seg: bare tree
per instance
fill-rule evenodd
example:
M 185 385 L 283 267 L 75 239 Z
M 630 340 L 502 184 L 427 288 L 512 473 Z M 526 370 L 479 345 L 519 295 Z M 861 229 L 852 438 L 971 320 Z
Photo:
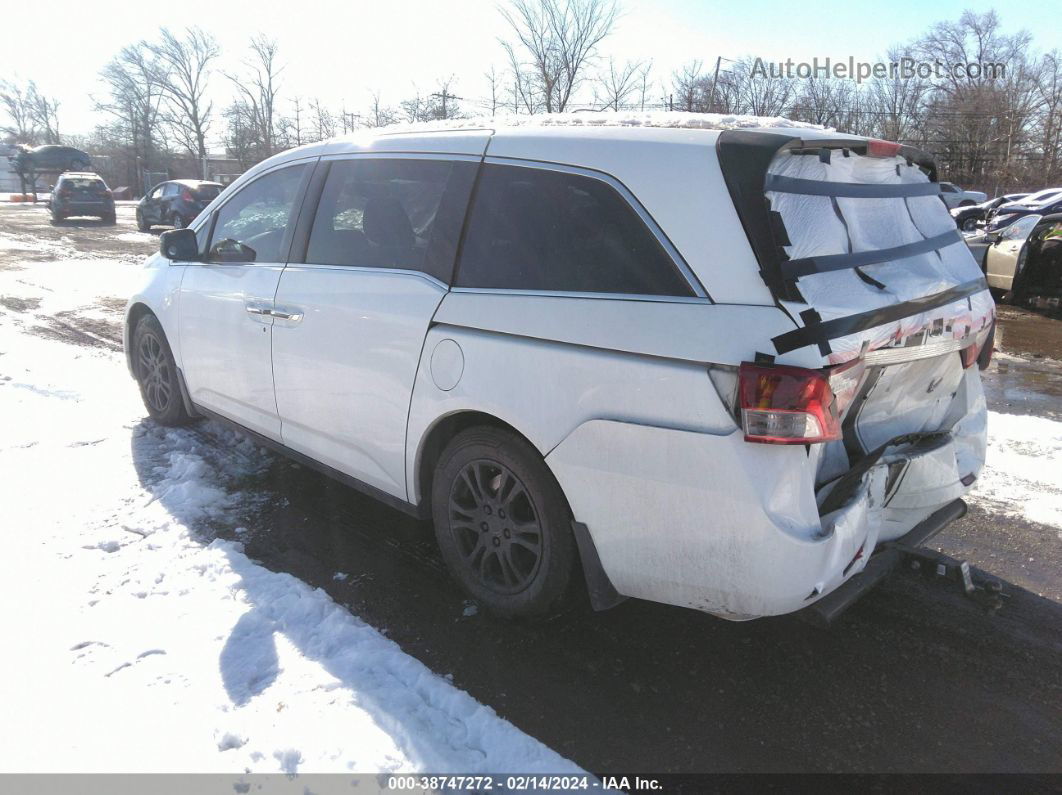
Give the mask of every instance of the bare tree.
M 315 97 L 309 101 L 309 108 L 311 117 L 310 140 L 319 141 L 334 137 L 336 133 L 336 124 L 334 116 L 326 107 L 322 106 L 319 99 Z
M 134 154 L 135 174 L 130 174 L 133 184 L 140 184 L 145 171 L 153 170 L 157 165 L 157 155 L 162 139 L 160 112 L 164 95 L 162 80 L 164 67 L 143 41 L 126 47 L 102 70 L 101 77 L 107 86 L 109 97 L 97 103 L 97 108 L 113 116 L 116 120 Z
M 284 68 L 278 62 L 278 46 L 277 41 L 260 34 L 253 37 L 250 42 L 251 57 L 243 63 L 247 72 L 242 75 L 226 75 L 236 88 L 242 104 L 252 120 L 258 159 L 265 159 L 276 152 L 277 98 L 280 86 L 279 78 Z
M 496 68 L 493 64 L 489 71 L 484 73 L 484 77 L 487 79 L 489 94 L 489 100 L 488 100 L 491 118 L 495 116 L 500 103 L 499 90 L 499 78 Z
M 679 70 L 673 72 L 671 80 L 671 89 L 668 101 L 669 109 L 691 112 L 699 110 L 702 103 L 703 87 L 702 61 L 696 60 L 682 66 Z
M 628 61 L 618 65 L 613 57 L 609 57 L 606 67 L 597 78 L 594 87 L 594 101 L 601 109 L 619 111 L 629 98 L 637 92 L 639 85 L 640 77 L 644 64 L 640 61 Z
M 8 123 L 0 128 L 3 132 L 14 136 L 19 143 L 33 144 L 37 143 L 37 130 L 32 113 L 30 96 L 34 87 L 32 82 L 25 87 L 16 83 L 7 81 L 0 81 L 0 105 L 8 117 Z
M 646 103 L 650 89 L 650 76 L 652 69 L 652 62 L 651 60 L 644 63 L 638 71 L 637 77 L 638 81 L 637 86 L 637 91 L 639 98 L 639 109 L 644 112 L 646 107 Z
M 515 93 L 519 95 L 521 103 L 531 112 L 533 106 L 542 104 L 547 112 L 564 112 L 583 78 L 585 69 L 595 56 L 597 47 L 614 27 L 618 12 L 615 0 L 511 0 L 510 6 L 500 10 L 515 37 L 513 41 L 500 41 L 508 56 L 515 80 Z
M 390 107 L 384 105 L 382 102 L 380 92 L 372 92 L 368 115 L 365 121 L 366 126 L 373 128 L 383 127 L 394 123 L 399 120 L 397 111 Z
M 188 27 L 180 38 L 167 28 L 161 28 L 159 41 L 148 46 L 158 60 L 160 67 L 159 82 L 165 97 L 166 105 L 165 121 L 181 145 L 193 156 L 201 159 L 207 156 L 206 140 L 212 121 L 213 103 L 206 97 L 211 65 L 220 54 L 220 49 L 213 37 L 197 27 Z

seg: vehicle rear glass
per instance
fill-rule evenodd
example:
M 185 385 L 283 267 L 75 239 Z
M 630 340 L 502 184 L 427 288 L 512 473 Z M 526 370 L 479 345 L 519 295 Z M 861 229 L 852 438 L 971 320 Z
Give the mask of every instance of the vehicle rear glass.
M 672 260 L 630 204 L 606 181 L 568 172 L 518 166 L 488 164 L 483 167 L 470 213 L 455 284 L 460 287 L 648 295 L 693 296 L 692 290 Z
M 87 189 L 98 190 L 105 190 L 106 186 L 102 180 L 87 178 L 68 178 L 63 180 L 61 187 L 73 190 L 83 190 Z
M 212 200 L 218 196 L 221 190 L 220 186 L 202 186 L 193 190 L 193 194 L 196 199 L 203 200 Z

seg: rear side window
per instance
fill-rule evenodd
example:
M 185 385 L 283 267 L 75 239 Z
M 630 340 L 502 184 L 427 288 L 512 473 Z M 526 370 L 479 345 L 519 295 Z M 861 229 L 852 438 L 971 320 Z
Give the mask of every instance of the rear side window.
M 628 202 L 605 181 L 577 174 L 519 166 L 484 165 L 469 218 L 456 279 L 458 287 L 650 295 L 692 296 L 692 290 L 667 253 Z
M 439 211 L 454 164 L 446 161 L 401 159 L 345 159 L 332 163 L 318 205 L 305 259 L 307 263 L 427 271 L 428 252 L 439 223 Z
M 282 262 L 287 254 L 285 243 L 290 239 L 288 235 L 306 166 L 297 165 L 277 170 L 258 178 L 240 190 L 218 210 L 209 256 L 210 261 L 245 262 Z

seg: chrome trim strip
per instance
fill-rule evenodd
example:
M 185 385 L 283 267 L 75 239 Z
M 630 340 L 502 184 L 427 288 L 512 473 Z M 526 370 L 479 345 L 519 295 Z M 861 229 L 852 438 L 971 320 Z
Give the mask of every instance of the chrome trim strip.
M 639 216 L 670 257 L 694 293 L 696 297 L 711 300 L 707 292 L 685 260 L 654 219 L 628 188 L 613 175 L 591 169 L 542 161 L 495 156 L 489 155 L 482 160 L 486 164 L 505 165 L 554 171 L 574 174 L 602 181 L 617 191 L 620 195 Z
M 449 289 L 448 285 L 435 277 L 420 271 L 405 269 L 375 267 L 308 263 L 288 263 L 284 271 L 311 270 L 330 270 L 346 272 L 356 272 L 395 276 L 410 276 L 419 278 L 444 291 Z
M 865 356 L 865 363 L 869 366 L 894 364 L 926 359 L 948 354 L 956 353 L 974 342 L 973 336 L 961 339 L 951 339 L 914 346 L 891 348 L 884 348 L 867 352 Z
M 665 303 L 683 303 L 712 305 L 713 303 L 709 297 L 629 294 L 598 292 L 577 292 L 497 288 L 483 288 L 451 287 L 451 293 L 528 296 L 533 297 L 564 298 L 635 301 Z
M 410 152 L 361 151 L 359 152 L 347 152 L 325 155 L 321 157 L 321 162 L 332 162 L 346 160 L 367 158 L 372 159 L 397 159 L 458 161 L 479 162 L 483 160 L 483 155 L 459 154 L 452 154 L 433 152 L 428 153 Z

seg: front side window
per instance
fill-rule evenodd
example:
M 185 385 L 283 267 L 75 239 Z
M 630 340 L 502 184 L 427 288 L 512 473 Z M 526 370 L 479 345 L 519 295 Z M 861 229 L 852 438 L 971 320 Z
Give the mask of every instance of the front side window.
M 245 186 L 218 210 L 208 260 L 221 262 L 282 262 L 287 253 L 283 244 L 287 243 L 306 165 L 295 165 L 268 173 Z
M 154 188 L 150 194 L 150 198 L 154 199 L 162 196 L 163 188 L 164 190 L 165 185 L 160 185 Z
M 483 168 L 469 217 L 455 284 L 460 287 L 649 295 L 690 296 L 694 294 L 673 261 L 630 204 L 610 184 L 596 178 L 559 171 L 508 165 L 487 164 Z
M 333 162 L 323 189 L 309 240 L 306 263 L 411 270 L 426 270 L 425 263 L 433 235 L 437 230 L 439 209 L 454 164 L 446 161 L 397 159 L 352 159 Z

